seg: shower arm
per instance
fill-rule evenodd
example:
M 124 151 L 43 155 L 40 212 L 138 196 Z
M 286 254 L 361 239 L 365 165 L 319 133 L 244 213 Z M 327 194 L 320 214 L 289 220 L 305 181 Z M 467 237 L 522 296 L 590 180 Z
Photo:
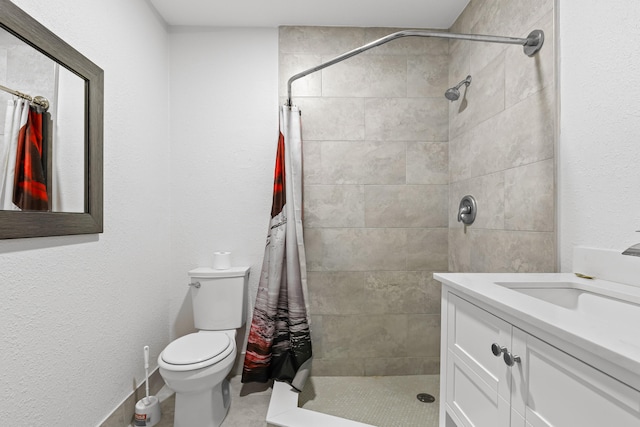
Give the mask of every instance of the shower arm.
M 501 36 L 432 32 L 420 30 L 403 30 L 391 34 L 340 55 L 331 60 L 296 74 L 289 78 L 287 85 L 287 105 L 292 106 L 292 83 L 301 78 L 352 57 L 373 48 L 402 37 L 428 37 L 463 40 L 495 43 L 519 45 L 523 46 L 524 52 L 527 56 L 533 56 L 540 50 L 544 42 L 544 34 L 542 30 L 534 30 L 525 38 L 505 37 Z
M 470 75 L 453 87 L 451 88 L 457 90 L 464 85 L 465 85 L 468 87 L 471 83 L 471 77 Z

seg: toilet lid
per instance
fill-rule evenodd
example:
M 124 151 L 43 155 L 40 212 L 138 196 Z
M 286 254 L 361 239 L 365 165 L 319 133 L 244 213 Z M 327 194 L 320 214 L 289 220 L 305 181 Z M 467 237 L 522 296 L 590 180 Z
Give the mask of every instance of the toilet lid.
M 187 365 L 202 362 L 215 357 L 222 353 L 231 345 L 231 341 L 228 335 L 224 333 L 193 333 L 177 339 L 168 345 L 162 353 L 162 359 L 169 364 L 180 365 Z

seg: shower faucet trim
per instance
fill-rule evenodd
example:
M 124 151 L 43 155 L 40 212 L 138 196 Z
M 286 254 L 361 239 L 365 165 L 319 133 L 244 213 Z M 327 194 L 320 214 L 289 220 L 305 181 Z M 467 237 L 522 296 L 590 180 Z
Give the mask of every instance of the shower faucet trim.
M 475 221 L 477 210 L 477 205 L 476 201 L 474 197 L 470 195 L 465 195 L 461 200 L 459 205 L 458 212 L 457 221 L 462 222 L 465 226 L 470 225 Z

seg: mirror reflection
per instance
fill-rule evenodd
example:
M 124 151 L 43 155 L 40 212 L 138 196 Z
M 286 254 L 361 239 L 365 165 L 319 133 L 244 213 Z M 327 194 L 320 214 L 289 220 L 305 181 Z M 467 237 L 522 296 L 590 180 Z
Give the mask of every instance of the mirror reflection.
M 85 212 L 85 81 L 81 78 L 34 48 L 3 29 L 0 30 L 0 210 L 11 211 L 38 211 L 80 213 Z

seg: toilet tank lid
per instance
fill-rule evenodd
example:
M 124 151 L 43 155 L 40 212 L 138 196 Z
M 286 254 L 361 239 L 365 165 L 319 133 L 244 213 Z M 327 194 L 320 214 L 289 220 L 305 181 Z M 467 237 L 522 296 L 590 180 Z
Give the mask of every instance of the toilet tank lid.
M 250 269 L 250 267 L 232 267 L 228 269 L 220 270 L 215 269 L 206 267 L 201 267 L 189 271 L 188 273 L 190 277 L 197 278 L 217 278 L 234 277 L 238 277 L 245 276 Z

